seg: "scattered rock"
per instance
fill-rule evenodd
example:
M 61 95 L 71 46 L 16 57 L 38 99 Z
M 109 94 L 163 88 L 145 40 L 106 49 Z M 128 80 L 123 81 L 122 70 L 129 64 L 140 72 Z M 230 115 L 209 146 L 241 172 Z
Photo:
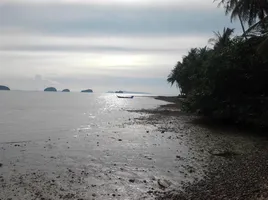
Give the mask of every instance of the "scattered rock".
M 129 182 L 134 183 L 135 181 L 135 179 L 129 179 Z
M 122 139 L 118 139 L 118 141 L 122 141 Z
M 164 189 L 168 188 L 171 184 L 170 182 L 164 179 L 163 180 L 159 179 L 158 180 L 158 184 L 160 187 L 160 188 Z
M 0 167 L 4 166 L 2 165 L 4 164 L 0 163 Z
M 237 153 L 230 151 L 226 150 L 228 151 L 213 151 L 209 153 L 215 156 L 226 157 L 230 157 L 238 155 Z
M 191 169 L 190 168 L 189 173 L 193 173 L 194 171 L 195 170 Z

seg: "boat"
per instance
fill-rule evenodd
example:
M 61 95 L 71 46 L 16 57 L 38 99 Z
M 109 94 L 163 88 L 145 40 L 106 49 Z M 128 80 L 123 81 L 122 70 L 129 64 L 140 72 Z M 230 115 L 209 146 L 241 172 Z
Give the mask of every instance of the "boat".
M 119 98 L 124 98 L 133 99 L 135 97 L 133 96 L 116 96 Z

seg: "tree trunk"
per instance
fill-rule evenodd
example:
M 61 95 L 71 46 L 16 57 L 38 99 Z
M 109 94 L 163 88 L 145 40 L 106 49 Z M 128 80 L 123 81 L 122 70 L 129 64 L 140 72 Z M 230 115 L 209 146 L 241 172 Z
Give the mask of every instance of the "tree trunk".
M 239 17 L 239 21 L 240 21 L 243 32 L 243 34 L 245 38 L 246 41 L 247 39 L 245 28 L 242 20 L 240 14 L 237 16 Z

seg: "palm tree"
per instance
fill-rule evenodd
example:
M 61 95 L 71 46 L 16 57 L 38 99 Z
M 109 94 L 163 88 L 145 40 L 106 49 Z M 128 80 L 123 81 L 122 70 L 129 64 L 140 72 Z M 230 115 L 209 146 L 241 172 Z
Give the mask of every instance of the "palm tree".
M 240 16 L 243 21 L 247 21 L 250 26 L 254 24 L 255 23 L 257 19 L 262 20 L 268 13 L 268 1 L 266 0 L 220 0 L 220 1 L 219 5 L 223 5 L 227 14 L 231 14 L 231 20 L 234 20 L 235 18 Z M 218 0 L 213 0 L 216 1 Z
M 220 4 L 219 2 L 218 7 L 223 6 L 225 9 L 225 15 L 227 15 L 235 8 L 238 3 L 239 0 L 220 0 Z M 240 23 L 244 34 L 245 36 L 245 31 L 246 33 L 243 21 L 240 13 L 238 13 L 237 16 L 240 22 Z M 235 19 L 234 16 L 231 16 L 231 21 L 233 21 Z M 214 2 L 217 1 L 219 0 L 214 0 Z M 246 36 L 245 37 L 245 39 L 247 39 Z
M 171 86 L 175 84 L 173 83 L 176 83 L 176 86 L 179 87 L 178 78 L 178 76 L 179 68 L 182 63 L 180 62 L 178 62 L 172 70 L 170 74 L 168 76 L 167 82 L 171 84 Z
M 268 16 L 265 17 L 261 20 L 253 25 L 247 29 L 245 34 L 248 35 L 255 35 L 253 36 L 259 35 L 263 35 L 268 33 Z
M 172 70 L 170 74 L 168 75 L 167 82 L 171 84 L 171 86 L 175 85 L 173 84 L 176 83 L 176 87 L 178 87 L 180 91 L 180 94 L 183 94 L 183 92 L 181 88 L 178 86 L 180 86 L 179 83 L 179 72 L 180 68 L 182 65 L 182 63 L 181 62 L 177 62 L 177 64 L 175 66 Z
M 244 34 L 245 38 L 246 36 L 245 32 L 246 33 L 243 22 L 248 22 L 248 25 L 251 26 L 255 23 L 258 18 L 261 21 L 267 16 L 268 12 L 268 1 L 266 0 L 220 0 L 219 6 L 223 5 L 224 6 L 226 15 L 231 13 L 231 21 L 235 20 L 238 17 L 240 21 Z M 216 1 L 218 0 L 213 0 Z
M 218 32 L 214 32 L 215 36 L 214 38 L 210 38 L 208 42 L 214 46 L 214 49 L 220 49 L 226 46 L 230 42 L 231 38 L 230 38 L 234 31 L 234 29 L 226 28 L 225 29 L 224 27 L 222 35 L 218 30 Z

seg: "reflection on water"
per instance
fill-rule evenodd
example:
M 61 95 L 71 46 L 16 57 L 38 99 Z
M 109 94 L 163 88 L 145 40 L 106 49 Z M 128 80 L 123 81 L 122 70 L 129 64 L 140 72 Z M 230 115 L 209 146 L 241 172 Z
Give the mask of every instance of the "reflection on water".
M 1 168 L 6 174 L 10 174 L 10 169 L 15 169 L 17 173 L 24 175 L 29 183 L 34 176 L 32 172 L 37 170 L 42 180 L 37 181 L 40 188 L 50 188 L 45 185 L 51 182 L 51 177 L 57 180 L 66 191 L 84 194 L 91 196 L 90 192 L 95 191 L 100 197 L 95 199 L 109 199 L 108 196 L 101 196 L 101 193 L 115 193 L 115 188 L 120 195 L 118 199 L 138 199 L 140 193 L 146 192 L 154 183 L 151 177 L 168 177 L 176 181 L 182 177 L 179 173 L 175 176 L 167 173 L 167 168 L 175 173 L 178 169 L 173 165 L 175 152 L 179 148 L 176 140 L 167 142 L 165 138 L 161 136 L 161 132 L 155 131 L 155 127 L 147 125 L 136 125 L 134 120 L 141 114 L 125 111 L 131 109 L 152 108 L 164 103 L 151 98 L 139 97 L 132 99 L 120 99 L 112 94 L 103 94 L 57 93 L 29 92 L 10 92 L 8 93 L 0 93 L 1 100 L 0 109 L 0 149 L 1 161 L 7 167 Z M 9 184 L 20 182 L 18 177 L 13 177 Z M 10 185 L 6 190 L 17 190 Z M 22 182 L 21 188 L 29 187 Z M 135 179 L 135 182 L 130 184 L 129 179 Z M 63 192 L 58 188 L 57 194 Z M 85 192 L 84 187 L 89 187 Z M 93 189 L 90 185 L 96 185 Z M 14 195 L 12 199 L 18 199 Z M 31 187 L 26 189 L 31 191 Z M 20 145 L 15 147 L 13 144 Z
M 24 138 L 38 139 L 57 134 L 67 135 L 71 130 L 78 129 L 85 126 L 100 127 L 108 123 L 118 122 L 129 115 L 131 114 L 121 110 L 136 109 L 140 109 L 146 107 L 154 107 L 163 102 L 154 100 L 150 98 L 139 97 L 132 99 L 119 99 L 113 94 L 92 94 L 70 93 L 55 93 L 33 92 L 19 92 L 11 91 L 9 92 L 1 92 L 0 95 L 1 100 L 0 109 L 0 122 L 1 126 L 0 139 L 2 141 L 20 140 Z

